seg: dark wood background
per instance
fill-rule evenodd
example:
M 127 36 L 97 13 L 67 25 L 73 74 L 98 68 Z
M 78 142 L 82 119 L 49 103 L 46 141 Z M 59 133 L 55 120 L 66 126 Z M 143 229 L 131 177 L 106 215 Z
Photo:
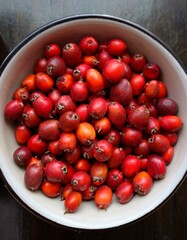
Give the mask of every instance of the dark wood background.
M 0 33 L 8 47 L 9 51 L 13 48 L 27 35 L 33 30 L 50 21 L 66 16 L 83 13 L 101 13 L 108 14 L 130 20 L 146 28 L 151 31 L 159 37 L 172 48 L 186 67 L 187 65 L 187 0 L 129 0 L 47 0 L 0 0 Z M 39 219 L 31 214 L 21 206 L 17 202 L 4 187 L 2 180 L 0 180 L 0 240 L 19 240 L 54 239 L 52 240 L 61 239 L 77 239 L 86 240 L 95 239 L 124 239 L 133 240 L 137 239 L 152 240 L 183 240 L 187 239 L 187 180 L 185 180 L 175 194 L 162 206 L 156 211 L 149 216 L 139 222 L 124 227 L 101 231 L 73 231 L 54 226 Z M 1 55 L 4 55 L 0 45 Z

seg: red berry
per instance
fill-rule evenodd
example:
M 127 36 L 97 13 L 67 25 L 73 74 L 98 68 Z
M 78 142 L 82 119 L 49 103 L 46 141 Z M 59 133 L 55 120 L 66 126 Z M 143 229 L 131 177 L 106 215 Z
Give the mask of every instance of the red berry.
M 92 36 L 86 36 L 82 38 L 79 43 L 79 46 L 84 54 L 87 55 L 95 54 L 97 50 L 98 46 L 98 41 Z
M 122 40 L 117 38 L 113 39 L 111 39 L 108 44 L 108 48 L 107 49 L 110 54 L 114 56 L 119 56 L 123 55 L 127 47 L 126 43 Z
M 127 181 L 123 181 L 125 182 L 120 183 L 117 188 L 115 194 L 117 199 L 119 203 L 123 204 L 128 202 L 132 199 L 134 195 L 134 191 L 133 186 L 130 182 Z
M 67 65 L 73 67 L 77 66 L 81 62 L 82 58 L 82 53 L 80 47 L 75 43 L 69 43 L 65 44 L 65 45 L 62 50 L 62 57 Z
M 25 186 L 30 190 L 34 191 L 39 189 L 42 183 L 44 176 L 44 172 L 43 165 L 40 163 L 33 163 L 27 167 L 25 171 L 24 178 Z
M 78 171 L 74 173 L 71 179 L 71 183 L 73 187 L 74 190 L 81 191 L 81 192 L 86 190 L 91 184 L 91 178 L 89 174 L 87 172 L 83 171 Z
M 143 171 L 139 172 L 134 178 L 133 181 L 133 185 L 134 191 L 138 194 L 143 196 L 149 193 L 152 187 L 153 183 L 152 177 L 151 177 L 149 173 L 145 171 Z
M 160 68 L 157 64 L 153 63 L 148 63 L 144 66 L 143 71 L 144 77 L 148 79 L 157 79 L 160 75 Z
M 113 145 L 106 140 L 101 140 L 97 142 L 94 147 L 93 154 L 94 152 L 94 157 L 99 161 L 104 162 L 102 161 L 107 161 L 112 155 L 113 149 Z
M 107 207 L 111 204 L 112 200 L 112 194 L 113 196 L 111 188 L 106 185 L 101 185 L 103 186 L 99 186 L 99 187 L 96 191 L 94 199 L 94 201 L 96 205 L 99 209 L 107 209 Z
M 64 214 L 69 213 L 73 213 L 77 211 L 80 206 L 82 202 L 82 194 L 80 192 L 76 191 L 71 191 L 65 199 L 64 203 L 65 209 L 65 210 Z
M 55 56 L 48 59 L 47 66 L 46 65 L 47 69 L 47 74 L 53 77 L 58 77 L 64 74 L 65 74 L 66 70 L 66 65 L 63 58 L 62 58 L 58 56 Z
M 161 179 L 165 177 L 166 171 L 166 164 L 162 157 L 156 154 L 153 154 L 148 157 L 147 168 L 147 170 L 151 177 L 155 179 Z
M 102 98 L 98 97 L 96 98 L 95 98 L 89 103 L 88 108 L 89 113 L 91 116 L 92 117 L 96 119 L 100 119 L 100 118 L 104 117 L 108 109 L 108 104 L 106 100 Z
M 54 56 L 60 56 L 61 54 L 61 50 L 60 46 L 55 43 L 51 43 L 47 45 L 46 45 L 44 53 L 47 58 L 48 59 Z
M 116 59 L 110 59 L 112 60 L 108 60 L 105 64 L 103 68 L 103 77 L 107 79 L 109 82 L 113 84 L 118 82 L 124 77 L 125 71 L 124 67 L 124 63 L 123 63 L 120 61 Z
M 9 101 L 6 105 L 4 109 L 4 115 L 6 119 L 11 120 L 16 120 L 21 117 L 22 114 L 24 109 L 24 103 L 19 100 L 12 100 L 10 101 Z
M 130 155 L 126 157 L 123 161 L 121 166 L 122 172 L 123 173 L 125 177 L 130 178 L 134 177 L 140 170 L 141 168 L 141 163 L 139 158 L 134 155 Z

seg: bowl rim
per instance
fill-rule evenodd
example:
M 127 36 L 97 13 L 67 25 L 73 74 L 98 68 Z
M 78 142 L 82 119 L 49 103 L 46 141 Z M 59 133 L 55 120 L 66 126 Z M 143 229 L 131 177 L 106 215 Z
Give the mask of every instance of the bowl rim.
M 163 41 L 154 34 L 148 30 L 134 22 L 118 17 L 110 15 L 104 14 L 75 14 L 77 15 L 72 15 L 65 17 L 60 18 L 51 21 L 45 24 L 33 31 L 29 34 L 13 48 L 7 56 L 2 63 L 0 67 L 0 77 L 6 68 L 6 67 L 11 60 L 18 51 L 36 36 L 50 28 L 64 23 L 73 21 L 77 20 L 90 19 L 101 19 L 108 20 L 128 25 L 144 33 L 153 39 L 164 47 L 176 60 L 184 71 L 187 74 L 187 70 L 182 62 L 173 50 Z M 92 230 L 96 231 L 105 230 L 109 229 L 109 228 L 90 229 L 86 229 L 74 227 L 63 225 L 59 223 L 45 217 L 28 206 L 17 194 L 12 188 L 6 179 L 1 169 L 0 170 L 0 177 L 9 193 L 13 196 L 15 200 L 29 212 L 33 215 L 42 220 L 55 226 L 61 227 L 65 229 L 76 231 L 87 231 Z M 167 198 L 156 207 L 152 210 L 139 218 L 127 223 L 117 226 L 109 227 L 111 229 L 115 229 L 130 225 L 140 221 L 151 215 L 154 212 L 164 205 L 175 193 L 185 180 L 187 175 L 187 171 L 186 171 L 177 186 L 173 190 Z

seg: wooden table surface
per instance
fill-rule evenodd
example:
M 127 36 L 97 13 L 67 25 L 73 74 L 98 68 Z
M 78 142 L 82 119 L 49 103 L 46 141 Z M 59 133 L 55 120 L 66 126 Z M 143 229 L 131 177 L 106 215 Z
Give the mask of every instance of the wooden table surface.
M 130 20 L 146 28 L 151 31 L 159 37 L 174 50 L 185 66 L 187 66 L 187 0 L 181 0 L 176 1 L 172 0 L 129 0 L 59 0 L 0 0 L 0 33 L 6 43 L 9 50 L 13 48 L 27 35 L 35 29 L 52 20 L 71 15 L 83 13 L 99 13 L 108 14 Z M 139 222 L 126 226 L 109 230 L 101 231 L 83 231 L 77 232 L 50 225 L 34 216 L 17 203 L 4 186 L 2 180 L 0 180 L 0 240 L 23 240 L 50 239 L 54 240 L 59 239 L 79 239 L 83 240 L 98 239 L 124 239 L 133 240 L 137 239 L 150 240 L 183 240 L 187 239 L 187 180 L 185 180 L 175 194 L 162 206 L 156 211 L 149 216 Z

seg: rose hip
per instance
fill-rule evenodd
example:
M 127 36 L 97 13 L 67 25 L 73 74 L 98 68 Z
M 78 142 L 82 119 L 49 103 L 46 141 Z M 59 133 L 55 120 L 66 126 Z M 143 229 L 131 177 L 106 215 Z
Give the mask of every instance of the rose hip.
M 80 206 L 82 202 L 82 194 L 80 192 L 76 191 L 72 191 L 72 193 L 71 191 L 67 197 L 66 197 L 64 202 L 65 210 L 64 214 L 69 213 L 73 213 L 77 211 Z
M 123 204 L 128 202 L 132 199 L 134 195 L 134 191 L 133 186 L 130 182 L 127 181 L 123 181 L 125 182 L 120 183 L 117 188 L 115 194 L 117 199 L 119 203 Z
M 24 166 L 28 164 L 31 160 L 32 156 L 32 154 L 30 150 L 27 146 L 22 146 L 20 147 L 19 147 L 15 150 L 13 154 L 13 158 L 16 164 L 18 164 L 20 166 Z
M 74 190 L 81 191 L 81 192 L 86 190 L 91 184 L 91 178 L 89 174 L 87 172 L 83 171 L 78 171 L 74 173 L 71 179 L 71 183 L 73 187 Z
M 156 154 L 153 154 L 148 157 L 147 170 L 150 175 L 153 179 L 161 179 L 165 177 L 166 171 L 166 164 L 162 157 Z
M 113 196 L 111 188 L 106 185 L 101 185 L 103 186 L 99 186 L 99 187 L 96 191 L 94 199 L 94 201 L 96 205 L 99 209 L 107 209 L 107 207 L 111 204 L 112 200 L 112 194 Z
M 153 183 L 152 177 L 150 175 L 147 171 L 142 171 L 140 172 L 134 177 L 133 182 L 133 187 L 135 192 L 140 195 L 143 196 L 149 193 L 152 187 Z
M 21 117 L 22 114 L 24 109 L 24 105 L 22 101 L 14 99 L 14 100 L 9 101 L 6 105 L 4 109 L 4 114 L 6 119 L 9 120 L 15 120 Z
M 30 190 L 34 191 L 39 189 L 42 183 L 44 175 L 44 169 L 42 164 L 40 163 L 33 163 L 27 167 L 25 171 L 24 178 L 25 186 Z

